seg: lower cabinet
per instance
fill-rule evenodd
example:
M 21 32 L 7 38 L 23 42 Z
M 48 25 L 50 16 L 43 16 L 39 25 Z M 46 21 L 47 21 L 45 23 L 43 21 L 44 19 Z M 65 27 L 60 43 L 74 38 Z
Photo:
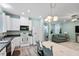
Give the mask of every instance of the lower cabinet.
M 21 42 L 21 38 L 19 37 L 15 37 L 11 42 L 11 56 L 13 53 L 15 48 L 20 46 Z
M 6 47 L 0 52 L 0 56 L 6 56 Z
M 15 37 L 11 42 L 11 56 L 13 53 L 15 48 L 20 47 L 21 46 L 23 42 L 22 37 Z M 30 36 L 28 36 L 28 44 L 31 44 L 29 45 L 33 44 L 32 39 L 32 37 Z M 27 41 L 27 40 L 26 39 L 26 41 Z M 26 44 L 27 44 L 27 43 L 26 42 Z
M 32 36 L 28 36 L 28 40 L 30 45 L 34 44 L 33 43 Z
M 15 47 L 14 46 L 14 38 L 11 42 L 11 55 L 12 55 Z

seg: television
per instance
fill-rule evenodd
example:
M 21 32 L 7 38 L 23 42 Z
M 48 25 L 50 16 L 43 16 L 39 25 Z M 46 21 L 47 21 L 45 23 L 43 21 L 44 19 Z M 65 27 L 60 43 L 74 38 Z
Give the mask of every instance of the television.
M 29 31 L 29 26 L 20 26 L 20 31 Z
M 75 26 L 75 32 L 78 33 L 79 33 L 79 26 Z

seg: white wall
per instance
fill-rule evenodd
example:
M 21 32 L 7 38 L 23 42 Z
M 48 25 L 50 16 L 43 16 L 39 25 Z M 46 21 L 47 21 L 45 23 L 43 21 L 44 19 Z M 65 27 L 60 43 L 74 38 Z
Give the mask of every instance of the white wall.
M 44 40 L 44 30 L 43 19 L 39 18 L 32 18 L 32 29 L 33 39 L 33 43 L 36 44 L 36 41 L 39 41 L 37 40 L 42 41 Z
M 59 34 L 60 32 L 60 24 L 55 24 L 55 34 Z
M 61 24 L 64 26 L 62 26 L 62 30 L 63 34 L 65 32 L 67 32 L 70 38 L 70 41 L 74 41 L 75 39 L 74 35 L 75 37 L 75 28 L 74 23 L 70 22 L 66 22 L 66 23 Z
M 79 27 L 79 21 L 77 22 L 66 22 L 62 24 L 62 31 L 63 33 L 66 32 L 68 33 L 70 37 L 70 41 L 76 42 L 75 41 L 76 38 L 75 33 L 76 35 L 75 30 L 75 26 L 77 26 L 78 25 Z

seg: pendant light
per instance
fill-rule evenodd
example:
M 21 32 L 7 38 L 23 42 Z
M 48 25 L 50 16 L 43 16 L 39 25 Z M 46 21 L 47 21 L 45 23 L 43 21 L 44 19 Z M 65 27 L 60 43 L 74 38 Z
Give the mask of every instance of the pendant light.
M 54 4 L 54 6 L 52 6 L 52 3 L 50 3 L 50 16 L 48 16 L 46 17 L 45 21 L 51 22 L 51 21 L 58 21 L 58 16 L 52 16 L 52 11 L 53 11 L 53 15 L 54 15 L 54 11 L 53 11 L 55 8 L 56 7 L 56 4 Z M 52 10 L 53 9 L 53 10 Z

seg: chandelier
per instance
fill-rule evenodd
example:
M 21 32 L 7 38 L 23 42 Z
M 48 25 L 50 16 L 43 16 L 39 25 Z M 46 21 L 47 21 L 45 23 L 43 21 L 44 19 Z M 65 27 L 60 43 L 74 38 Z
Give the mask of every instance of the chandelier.
M 52 16 L 52 11 L 54 10 L 56 6 L 56 5 L 55 3 L 53 7 L 52 3 L 50 3 L 50 16 L 47 16 L 45 19 L 45 21 L 51 22 L 52 21 L 58 21 L 58 16 Z M 53 13 L 54 15 L 54 12 Z M 53 10 L 52 10 L 52 9 L 53 9 Z

